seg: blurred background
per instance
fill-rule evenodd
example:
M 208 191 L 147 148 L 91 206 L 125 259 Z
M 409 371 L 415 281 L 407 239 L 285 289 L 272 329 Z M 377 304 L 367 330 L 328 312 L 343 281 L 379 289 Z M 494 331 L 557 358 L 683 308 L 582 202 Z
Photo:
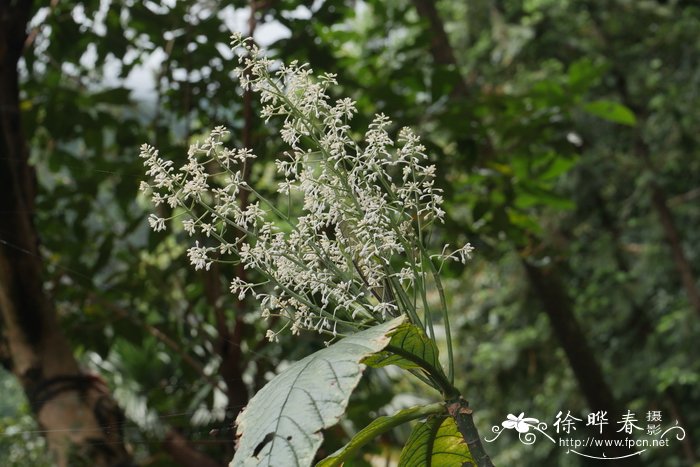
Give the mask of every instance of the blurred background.
M 379 0 L 140 1 L 110 0 L 76 2 L 53 0 L 47 3 L 1 2 L 2 187 L 0 245 L 2 297 L 15 296 L 15 306 L 2 301 L 0 360 L 0 466 L 52 465 L 45 446 L 51 442 L 51 420 L 37 424 L 33 413 L 51 403 L 57 379 L 33 379 L 18 371 L 19 347 L 44 369 L 60 354 L 62 369 L 77 376 L 59 381 L 68 389 L 116 402 L 125 416 L 107 407 L 118 432 L 110 435 L 112 454 L 84 448 L 89 436 L 65 448 L 73 465 L 99 465 L 103 458 L 131 458 L 143 466 L 224 466 L 234 450 L 232 422 L 248 399 L 283 366 L 324 345 L 312 335 L 269 344 L 254 300 L 241 302 L 228 292 L 227 282 L 242 271 L 222 266 L 195 273 L 184 255 L 190 241 L 179 232 L 151 232 L 146 219 L 151 207 L 137 192 L 144 175 L 138 155 L 141 143 L 154 144 L 167 159 L 184 160 L 188 144 L 219 124 L 231 128 L 230 146 L 251 146 L 258 156 L 249 177 L 271 186 L 275 157 L 285 149 L 277 133 L 280 123 L 260 121 L 257 102 L 239 89 L 231 74 L 236 65 L 227 43 L 232 30 L 250 34 L 273 57 L 310 63 L 315 71 L 338 73 L 337 96 L 349 96 L 359 102 L 355 128 L 362 131 L 377 111 L 393 117 L 394 131 L 409 125 L 421 135 L 444 189 L 448 222 L 433 233 L 433 243 L 469 241 L 477 248 L 469 265 L 446 269 L 448 299 L 456 335 L 458 385 L 469 400 L 483 436 L 510 414 L 525 414 L 551 424 L 560 410 L 583 418 L 578 434 L 586 436 L 585 415 L 594 408 L 615 414 L 633 411 L 645 430 L 649 411 L 661 412 L 663 428 L 677 423 L 686 429 L 686 439 L 644 452 L 638 466 L 700 466 L 700 131 L 700 6 L 692 0 L 473 0 L 469 1 Z M 375 416 L 437 397 L 395 370 L 369 371 L 351 401 L 348 419 L 328 432 L 321 454 L 331 453 Z M 498 466 L 593 465 L 546 441 L 524 446 L 513 433 L 485 446 Z M 409 430 L 397 430 L 374 443 L 354 465 L 393 465 Z M 42 303 L 22 311 L 20 289 Z M 20 189 L 15 174 L 36 172 Z M 36 284 L 12 291 L 13 283 Z

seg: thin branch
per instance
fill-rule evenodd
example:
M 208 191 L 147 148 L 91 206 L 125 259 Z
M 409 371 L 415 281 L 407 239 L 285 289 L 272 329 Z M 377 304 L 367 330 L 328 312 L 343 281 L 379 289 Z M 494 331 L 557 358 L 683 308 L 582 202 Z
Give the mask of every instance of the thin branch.
M 691 190 L 685 193 L 672 197 L 668 199 L 667 204 L 670 207 L 674 207 L 688 202 L 693 201 L 698 198 L 700 198 L 700 187 Z
M 187 364 L 213 387 L 226 394 L 226 388 L 221 385 L 221 383 L 205 372 L 203 366 L 191 356 L 174 340 L 158 328 L 145 322 L 117 305 L 94 294 L 89 294 L 88 299 L 108 309 L 123 319 L 130 320 L 147 331 L 152 336 L 164 344 L 179 355 L 183 360 Z
M 221 467 L 224 465 L 215 461 L 215 460 L 191 446 L 187 439 L 174 429 L 170 429 L 166 435 L 163 444 L 164 448 L 171 456 L 176 463 L 184 467 Z

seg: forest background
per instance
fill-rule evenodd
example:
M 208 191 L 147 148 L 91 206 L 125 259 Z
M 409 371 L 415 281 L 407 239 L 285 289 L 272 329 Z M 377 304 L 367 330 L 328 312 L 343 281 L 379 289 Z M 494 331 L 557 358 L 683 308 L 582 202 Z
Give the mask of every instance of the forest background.
M 52 465 L 45 446 L 80 454 L 88 465 L 131 457 L 141 465 L 225 466 L 234 451 L 232 422 L 250 397 L 280 369 L 323 345 L 313 334 L 269 344 L 254 300 L 238 301 L 226 285 L 241 270 L 219 266 L 195 273 L 187 264 L 181 232 L 151 232 L 146 221 L 150 207 L 137 193 L 142 174 L 137 147 L 148 141 L 173 158 L 184 158 L 189 144 L 220 123 L 232 129 L 231 145 L 252 147 L 260 157 L 250 171 L 261 180 L 271 180 L 274 156 L 283 150 L 276 123 L 259 120 L 257 104 L 232 81 L 233 59 L 227 43 L 233 30 L 252 35 L 273 57 L 310 63 L 317 72 L 337 72 L 341 93 L 357 100 L 361 126 L 377 111 L 392 116 L 396 130 L 407 124 L 422 136 L 447 201 L 447 223 L 436 233 L 444 241 L 469 241 L 477 248 L 470 264 L 449 267 L 446 289 L 456 331 L 457 382 L 469 398 L 482 435 L 510 415 L 522 412 L 550 423 L 560 410 L 580 416 L 592 407 L 605 407 L 612 413 L 661 411 L 667 424 L 677 421 L 688 432 L 684 441 L 644 453 L 643 466 L 697 466 L 700 434 L 700 246 L 700 6 L 689 0 L 593 0 L 353 1 L 349 0 L 171 1 L 0 1 L 0 361 L 0 465 Z M 385 414 L 433 397 L 388 370 L 369 371 L 351 401 L 348 420 L 328 432 L 322 452 L 329 454 L 378 414 Z M 575 465 L 578 459 L 549 444 L 526 445 L 505 436 L 487 447 L 496 465 Z M 69 391 L 86 394 L 85 403 L 98 418 L 121 428 L 106 434 L 108 450 L 90 445 L 95 430 L 73 430 L 68 445 L 50 426 L 64 416 L 78 427 L 97 422 L 50 408 Z M 397 430 L 377 441 L 358 463 L 395 458 L 409 431 Z

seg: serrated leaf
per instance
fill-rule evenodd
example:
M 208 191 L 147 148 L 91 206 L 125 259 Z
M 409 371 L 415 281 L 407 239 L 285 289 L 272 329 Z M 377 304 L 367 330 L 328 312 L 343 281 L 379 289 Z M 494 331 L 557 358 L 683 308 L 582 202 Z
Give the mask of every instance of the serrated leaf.
M 405 323 L 395 329 L 391 336 L 390 346 L 394 349 L 399 349 L 407 354 L 406 356 L 399 355 L 391 351 L 384 351 L 370 356 L 364 359 L 363 363 L 376 368 L 391 365 L 396 365 L 405 369 L 413 369 L 424 368 L 424 366 L 417 363 L 414 359 L 417 359 L 428 364 L 436 369 L 440 369 L 438 350 L 434 343 L 425 333 L 421 328 L 409 323 Z
M 429 466 L 452 467 L 461 467 L 465 465 L 476 465 L 467 445 L 459 431 L 455 422 L 451 417 L 435 417 L 416 425 L 401 453 L 399 461 L 399 467 L 422 467 Z
M 632 126 L 636 125 L 636 118 L 633 112 L 627 107 L 615 101 L 603 100 L 597 100 L 584 104 L 583 109 L 587 112 L 593 115 L 612 122 Z
M 364 367 L 360 362 L 367 356 L 382 350 L 390 341 L 389 334 L 405 320 L 403 316 L 350 336 L 295 363 L 273 379 L 251 399 L 247 407 L 236 419 L 238 446 L 229 467 L 246 466 L 264 466 L 277 467 L 283 465 L 307 466 L 311 464 L 323 438 L 321 431 L 337 423 L 346 409 L 350 395 L 360 380 Z
M 440 403 L 425 406 L 421 406 L 404 409 L 391 416 L 382 416 L 376 419 L 356 434 L 350 442 L 327 458 L 316 464 L 316 467 L 336 467 L 340 466 L 357 452 L 363 446 L 381 434 L 386 432 L 406 422 L 444 411 L 444 404 Z

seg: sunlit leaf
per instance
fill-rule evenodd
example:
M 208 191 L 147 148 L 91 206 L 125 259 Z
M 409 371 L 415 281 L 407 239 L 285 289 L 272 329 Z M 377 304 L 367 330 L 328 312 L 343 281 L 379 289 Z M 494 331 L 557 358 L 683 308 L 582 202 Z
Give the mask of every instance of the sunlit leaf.
M 433 341 L 427 336 L 423 330 L 412 324 L 408 323 L 404 323 L 395 330 L 391 335 L 391 351 L 384 351 L 368 357 L 362 362 L 373 367 L 382 367 L 390 365 L 396 365 L 405 369 L 415 369 L 423 367 L 419 362 L 424 362 L 436 369 L 440 368 L 438 356 L 438 350 Z M 400 350 L 401 354 L 396 353 L 394 350 Z
M 597 100 L 584 104 L 583 109 L 590 114 L 611 122 L 632 126 L 636 125 L 636 118 L 633 112 L 627 107 L 617 102 L 606 100 Z
M 449 417 L 434 417 L 415 426 L 401 454 L 399 461 L 399 467 L 423 467 L 427 466 L 456 467 L 475 465 L 473 458 L 466 443 L 457 428 L 455 421 Z

